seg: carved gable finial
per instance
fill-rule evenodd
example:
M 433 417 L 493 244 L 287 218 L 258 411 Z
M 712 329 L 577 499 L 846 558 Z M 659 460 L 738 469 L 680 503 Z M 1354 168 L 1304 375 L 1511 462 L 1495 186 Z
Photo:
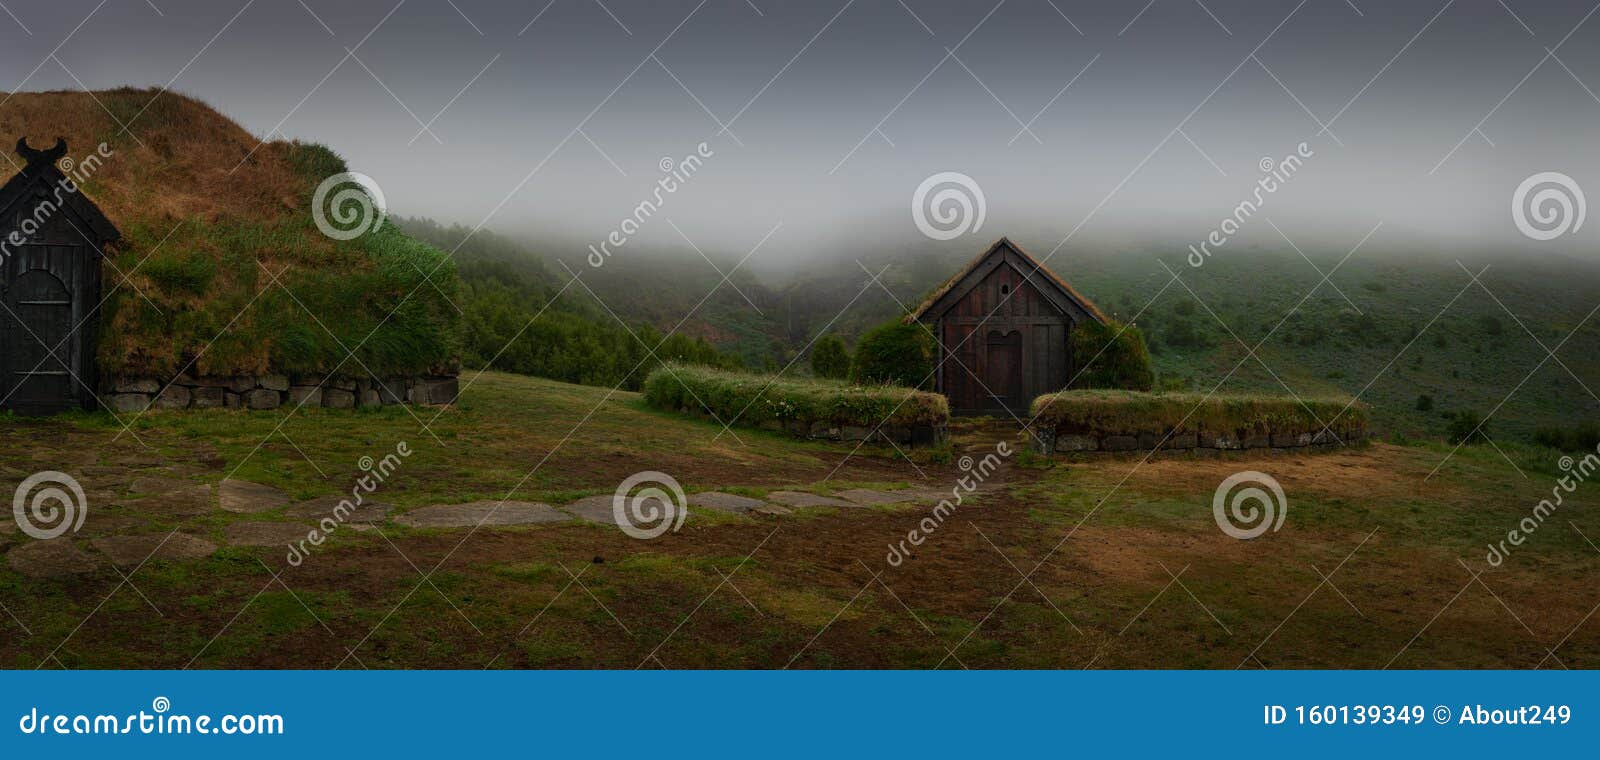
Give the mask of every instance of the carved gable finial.
M 40 163 L 53 164 L 59 159 L 64 156 L 67 150 L 67 145 L 64 138 L 58 137 L 54 146 L 45 150 L 34 149 L 27 144 L 26 137 L 19 137 L 16 147 L 16 151 L 30 166 Z

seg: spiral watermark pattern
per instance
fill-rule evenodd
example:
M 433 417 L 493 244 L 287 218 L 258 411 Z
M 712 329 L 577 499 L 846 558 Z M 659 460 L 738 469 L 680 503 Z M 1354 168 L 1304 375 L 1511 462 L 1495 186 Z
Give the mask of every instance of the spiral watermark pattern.
M 932 240 L 946 241 L 980 230 L 986 217 L 986 199 L 981 188 L 973 178 L 960 172 L 946 171 L 927 177 L 915 190 L 911 203 L 913 221 L 920 232 Z
M 70 531 L 75 532 L 81 528 L 87 513 L 87 502 L 83 488 L 71 475 L 56 471 L 43 471 L 31 475 L 18 486 L 13 498 L 13 514 L 18 527 L 30 537 L 43 540 L 56 538 Z
M 171 708 L 170 700 L 164 696 L 157 696 L 152 702 L 152 710 L 157 713 L 165 713 Z
M 1586 199 L 1581 188 L 1573 178 L 1560 172 L 1546 171 L 1529 176 L 1517 187 L 1512 197 L 1512 213 L 1514 222 L 1521 233 L 1532 240 L 1546 241 L 1581 230 L 1586 214 Z
M 318 229 L 329 238 L 346 241 L 376 230 L 381 226 L 386 216 L 386 202 L 383 194 L 375 181 L 367 175 L 355 172 L 346 172 L 330 176 L 321 182 L 315 191 L 312 201 L 312 215 Z
M 643 471 L 630 476 L 619 485 L 613 496 L 613 517 L 623 532 L 635 539 L 646 540 L 657 538 L 669 531 L 675 532 L 680 529 L 687 516 L 687 500 L 681 485 L 671 476 L 658 471 Z M 636 492 L 634 488 L 645 485 Z
M 1223 533 L 1235 539 L 1246 540 L 1258 538 L 1269 530 L 1276 532 L 1285 520 L 1288 507 L 1286 496 L 1280 484 L 1272 476 L 1256 471 L 1242 471 L 1229 476 L 1218 486 L 1213 499 L 1213 512 L 1216 523 Z M 1245 485 L 1235 493 L 1234 488 Z

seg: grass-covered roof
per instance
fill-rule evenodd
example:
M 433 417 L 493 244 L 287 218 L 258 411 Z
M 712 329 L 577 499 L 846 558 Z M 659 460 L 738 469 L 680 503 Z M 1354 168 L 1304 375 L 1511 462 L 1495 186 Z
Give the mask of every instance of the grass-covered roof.
M 322 145 L 261 140 L 202 102 L 170 92 L 125 88 L 98 92 L 11 93 L 0 98 L 0 144 L 25 136 L 35 147 L 66 138 L 68 157 L 80 162 L 104 142 L 109 152 L 81 187 L 123 234 L 104 265 L 105 301 L 99 312 L 99 363 L 102 374 L 112 376 L 226 375 L 277 372 L 292 374 L 414 374 L 446 366 L 458 356 L 457 279 L 445 253 L 406 236 L 390 223 L 346 242 L 321 234 L 312 216 L 312 193 L 325 178 L 346 171 L 343 160 Z M 8 173 L 20 168 L 20 159 L 8 154 L 12 166 L 0 165 Z

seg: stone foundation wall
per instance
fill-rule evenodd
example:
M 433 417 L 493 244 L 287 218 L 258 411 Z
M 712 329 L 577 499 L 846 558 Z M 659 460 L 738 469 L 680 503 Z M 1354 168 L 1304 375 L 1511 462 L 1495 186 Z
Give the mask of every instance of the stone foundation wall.
M 1366 441 L 1368 434 L 1364 429 L 1331 430 L 1324 432 L 1218 431 L 1182 431 L 1166 437 L 1152 433 L 1124 434 L 1064 430 L 1037 427 L 1030 430 L 1031 447 L 1038 453 L 1140 452 L 1155 449 L 1181 451 L 1217 451 L 1236 450 L 1329 448 Z
M 293 377 L 266 373 L 258 376 L 226 377 L 193 377 L 182 375 L 170 382 L 147 378 L 121 378 L 105 384 L 100 395 L 103 406 L 118 412 L 135 412 L 147 409 L 232 408 L 264 410 L 287 406 L 315 406 L 344 409 L 409 403 L 419 405 L 442 405 L 454 403 L 459 393 L 458 377 L 444 375 L 394 378 L 331 378 L 319 376 Z

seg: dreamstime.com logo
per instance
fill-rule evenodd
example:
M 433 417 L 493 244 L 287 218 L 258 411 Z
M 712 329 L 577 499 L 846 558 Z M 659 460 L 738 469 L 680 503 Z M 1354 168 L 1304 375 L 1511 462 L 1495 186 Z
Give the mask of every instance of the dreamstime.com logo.
M 75 532 L 83 525 L 87 512 L 87 501 L 83 488 L 73 476 L 57 471 L 43 471 L 31 475 L 18 486 L 13 499 L 13 514 L 18 527 L 29 537 L 44 540 L 56 538 L 70 531 Z
M 1275 533 L 1285 521 L 1288 507 L 1286 496 L 1280 484 L 1272 476 L 1256 471 L 1243 471 L 1231 475 L 1219 484 L 1213 499 L 1213 512 L 1216 523 L 1223 533 L 1235 539 L 1248 540 L 1263 536 L 1269 529 Z M 1241 485 L 1246 486 L 1234 492 Z
M 134 713 L 124 714 L 42 713 L 35 707 L 22 714 L 17 725 L 20 733 L 28 735 L 192 735 L 281 735 L 285 733 L 284 717 L 279 714 L 224 714 L 219 716 L 178 714 L 169 713 L 172 703 L 166 696 L 157 696 L 151 703 L 150 712 L 141 709 Z
M 1511 202 L 1513 220 L 1520 232 L 1528 238 L 1539 241 L 1548 241 L 1564 235 L 1578 232 L 1582 227 L 1586 214 L 1586 199 L 1581 188 L 1573 178 L 1560 172 L 1548 171 L 1530 175 L 1514 191 Z
M 643 471 L 630 476 L 619 485 L 613 496 L 613 515 L 617 524 L 624 533 L 635 539 L 648 540 L 680 529 L 687 516 L 687 498 L 681 486 L 672 476 L 656 471 Z M 646 486 L 634 492 L 641 484 Z
M 345 242 L 377 230 L 386 217 L 386 202 L 383 194 L 375 181 L 367 175 L 355 172 L 346 172 L 330 176 L 321 182 L 315 191 L 312 201 L 312 216 L 317 227 L 326 237 Z
M 931 239 L 941 241 L 951 240 L 968 233 L 980 231 L 986 216 L 986 199 L 981 188 L 973 178 L 960 172 L 948 171 L 935 174 L 925 179 L 915 190 L 911 203 L 913 221 L 920 232 Z

